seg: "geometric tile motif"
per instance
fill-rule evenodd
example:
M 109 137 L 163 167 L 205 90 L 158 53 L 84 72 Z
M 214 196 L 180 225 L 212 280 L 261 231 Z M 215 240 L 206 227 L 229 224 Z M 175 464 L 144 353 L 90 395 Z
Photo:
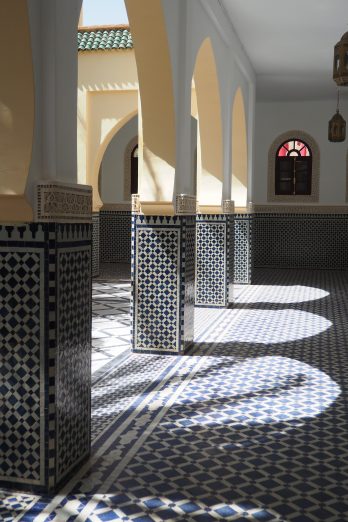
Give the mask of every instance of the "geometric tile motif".
M 253 237 L 254 265 L 258 267 L 327 269 L 348 269 L 348 215 L 293 215 L 255 214 L 254 219 L 254 233 Z
M 251 280 L 251 238 L 252 228 L 251 215 L 236 215 L 234 222 L 234 284 L 250 284 Z
M 100 255 L 100 213 L 93 213 L 92 216 L 92 277 L 96 277 L 99 273 Z
M 100 211 L 100 258 L 102 263 L 131 262 L 131 211 Z
M 182 238 L 183 242 L 182 247 L 182 293 L 183 291 L 181 312 L 182 316 L 181 333 L 182 352 L 192 343 L 194 336 L 194 318 L 195 296 L 195 255 L 196 229 L 195 216 L 191 217 L 185 217 L 183 221 L 183 233 Z
M 226 306 L 227 295 L 227 275 L 226 271 L 227 245 L 226 231 L 227 225 L 226 221 L 223 216 L 198 216 L 196 226 L 196 291 L 195 304 L 199 306 Z M 225 221 L 221 222 L 222 218 Z
M 136 271 L 137 277 L 134 290 L 135 294 L 134 300 L 135 306 L 135 328 L 134 345 L 136 350 L 157 350 L 165 352 L 178 352 L 179 348 L 180 318 L 179 304 L 180 298 L 180 277 L 179 273 L 180 263 L 180 229 L 165 227 L 156 228 L 152 226 L 148 228 L 140 227 L 136 229 Z
M 11 253 L 11 247 L 2 247 L 0 253 L 0 345 L 1 393 L 3 402 L 1 408 L 1 479 L 36 484 L 40 482 L 44 465 L 40 443 L 45 420 L 43 411 L 41 373 L 42 372 L 44 347 L 42 342 L 44 323 L 41 317 L 43 312 L 44 283 L 42 279 L 44 251 L 29 248 L 21 249 L 17 247 Z
M 254 285 L 242 287 L 232 310 L 196 309 L 202 327 L 192 356 L 172 358 L 163 357 L 163 375 L 153 372 L 152 385 L 136 397 L 132 385 L 132 371 L 140 384 L 141 366 L 148 360 L 145 387 L 148 383 L 152 361 L 160 365 L 160 356 L 133 354 L 127 369 L 129 390 L 122 390 L 123 407 L 97 441 L 90 470 L 81 470 L 72 489 L 54 498 L 55 506 L 45 510 L 40 520 L 101 522 L 107 520 L 198 521 L 232 520 L 236 522 L 346 522 L 348 510 L 348 442 L 347 418 L 348 360 L 346 342 L 348 331 L 346 316 L 348 305 L 348 273 L 336 272 L 273 270 L 256 271 Z M 318 316 L 328 326 L 315 333 L 284 339 L 284 332 L 301 331 L 289 314 L 287 320 L 280 325 L 269 316 L 284 309 Z M 30 520 L 44 509 L 50 499 L 44 499 L 24 519 Z M 264 342 L 253 332 L 266 333 L 271 326 L 273 342 Z M 121 366 L 112 376 L 115 386 L 123 370 Z M 303 320 L 303 335 L 312 321 Z M 101 395 L 108 391 L 99 389 L 96 395 L 101 405 Z M 248 318 L 240 333 L 240 327 L 246 314 Z M 118 404 L 117 393 L 111 399 L 113 404 Z M 140 356 L 142 365 L 136 364 Z
M 58 328 L 57 349 L 56 401 L 57 415 L 57 477 L 58 481 L 90 451 L 90 401 L 91 379 L 91 311 L 90 248 L 82 247 L 63 249 L 58 248 L 58 278 L 57 282 L 58 292 L 57 315 Z

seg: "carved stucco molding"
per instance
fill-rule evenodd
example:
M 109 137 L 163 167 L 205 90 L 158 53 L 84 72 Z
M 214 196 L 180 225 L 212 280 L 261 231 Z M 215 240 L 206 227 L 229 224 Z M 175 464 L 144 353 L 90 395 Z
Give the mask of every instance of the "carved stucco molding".
M 318 145 L 314 138 L 306 132 L 301 130 L 289 130 L 278 136 L 273 142 L 270 147 L 268 155 L 268 195 L 267 200 L 270 202 L 287 202 L 291 203 L 304 202 L 319 202 L 320 161 L 320 150 Z M 312 153 L 312 172 L 311 195 L 275 195 L 275 164 L 277 151 L 281 144 L 294 138 L 305 141 L 309 146 Z
M 68 184 L 54 181 L 39 181 L 36 185 L 36 201 L 34 218 L 36 222 L 69 222 L 88 223 L 92 221 L 92 186 Z
M 222 208 L 223 210 L 223 214 L 234 214 L 235 210 L 235 204 L 233 200 L 223 200 Z
M 192 215 L 196 214 L 197 210 L 197 200 L 196 196 L 184 194 L 178 194 L 176 195 L 175 206 L 175 214 L 178 215 Z

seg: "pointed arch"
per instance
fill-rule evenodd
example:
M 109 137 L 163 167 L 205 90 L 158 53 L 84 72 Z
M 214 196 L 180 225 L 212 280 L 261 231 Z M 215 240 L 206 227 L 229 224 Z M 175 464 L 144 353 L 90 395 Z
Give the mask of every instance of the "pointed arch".
M 241 87 L 238 87 L 234 97 L 232 109 L 232 199 L 235 203 L 235 206 L 244 208 L 247 206 L 248 188 L 248 153 L 247 130 L 245 106 L 243 94 Z

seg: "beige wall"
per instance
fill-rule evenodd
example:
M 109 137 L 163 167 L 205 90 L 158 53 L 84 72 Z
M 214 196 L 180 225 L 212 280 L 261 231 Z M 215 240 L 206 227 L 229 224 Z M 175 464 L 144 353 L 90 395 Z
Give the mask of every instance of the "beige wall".
M 29 170 L 32 148 L 34 121 L 34 97 L 33 72 L 28 14 L 26 0 L 0 0 L 0 61 L 1 65 L 0 96 L 0 195 L 8 198 L 0 197 L 0 221 L 16 221 L 29 220 L 33 217 L 31 210 L 23 195 Z
M 171 204 L 173 196 L 175 173 L 176 140 L 175 135 L 175 114 L 172 71 L 169 47 L 163 10 L 161 0 L 151 0 L 151 9 L 148 9 L 148 3 L 143 0 L 126 0 L 126 4 L 136 51 L 136 58 L 140 89 L 141 103 L 141 117 L 139 139 L 139 170 L 141 174 L 139 181 L 139 189 L 141 200 L 154 202 L 167 201 Z M 137 41 L 141 42 L 141 45 L 137 45 Z
M 232 198 L 234 201 L 236 207 L 247 207 L 248 164 L 247 135 L 245 109 L 242 91 L 239 87 L 234 98 L 232 117 Z
M 194 72 L 194 79 L 196 92 L 198 113 L 200 141 L 201 141 L 201 169 L 200 178 L 198 184 L 198 196 L 199 204 L 203 206 L 220 206 L 222 198 L 223 170 L 223 156 L 221 110 L 219 85 L 214 55 L 210 39 L 206 39 L 203 43 L 197 56 Z M 196 104 L 194 100 L 193 110 Z
M 138 111 L 138 89 L 136 63 L 133 50 L 121 50 L 117 51 L 88 51 L 79 53 L 78 102 L 78 183 L 86 183 L 93 186 L 93 210 L 97 211 L 102 205 L 98 188 L 98 181 L 100 165 L 105 151 L 112 138 L 124 124 L 132 118 Z

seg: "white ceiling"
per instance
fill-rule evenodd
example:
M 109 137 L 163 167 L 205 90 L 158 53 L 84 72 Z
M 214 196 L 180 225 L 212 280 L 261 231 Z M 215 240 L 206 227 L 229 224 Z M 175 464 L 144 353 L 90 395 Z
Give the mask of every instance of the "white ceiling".
M 333 48 L 344 32 L 348 31 L 348 0 L 219 0 L 229 16 L 232 24 L 253 66 L 257 76 L 257 99 L 262 100 L 282 100 L 331 98 L 336 95 L 335 84 L 332 79 Z M 341 89 L 343 95 L 348 95 L 348 87 Z

